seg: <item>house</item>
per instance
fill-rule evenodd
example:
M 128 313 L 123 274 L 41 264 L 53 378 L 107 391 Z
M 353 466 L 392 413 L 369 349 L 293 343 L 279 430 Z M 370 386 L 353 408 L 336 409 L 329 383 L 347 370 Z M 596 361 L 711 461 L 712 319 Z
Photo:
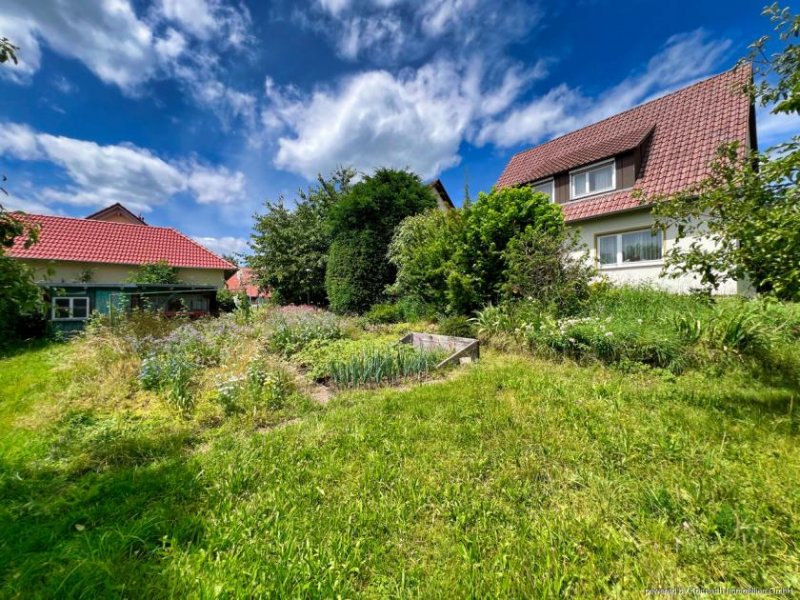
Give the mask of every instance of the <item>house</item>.
M 454 209 L 454 205 L 446 189 L 440 179 L 438 178 L 428 184 L 428 187 L 432 190 L 436 198 L 439 209 L 443 211 L 446 211 Z
M 660 278 L 663 254 L 675 243 L 676 230 L 653 234 L 650 229 L 653 219 L 649 207 L 634 195 L 634 190 L 642 190 L 646 196 L 675 193 L 703 180 L 707 175 L 716 150 L 722 143 L 738 141 L 743 149 L 756 150 L 755 112 L 748 96 L 742 92 L 743 85 L 752 81 L 750 66 L 740 66 L 512 156 L 497 182 L 497 187 L 529 185 L 547 194 L 562 207 L 566 223 L 578 230 L 601 274 L 618 283 L 651 283 L 673 291 L 684 292 L 700 286 L 694 276 L 682 276 L 678 279 Z M 732 295 L 747 290 L 746 282 L 728 281 L 718 292 Z
M 260 305 L 266 303 L 270 296 L 268 292 L 261 290 L 255 282 L 255 277 L 251 268 L 240 268 L 240 269 L 226 280 L 225 284 L 227 289 L 234 294 L 244 293 L 252 305 Z
M 80 329 L 93 310 L 104 314 L 146 305 L 169 312 L 187 312 L 194 316 L 216 310 L 216 291 L 223 286 L 226 276 L 236 268 L 191 239 L 171 228 L 151 226 L 120 205 L 113 205 L 86 218 L 75 218 L 19 213 L 17 218 L 39 228 L 39 241 L 26 249 L 23 239 L 17 239 L 7 254 L 34 269 L 36 282 L 45 289 L 46 300 L 50 303 L 49 317 L 58 328 L 65 331 Z M 176 268 L 180 283 L 173 285 L 128 283 L 139 266 L 162 261 Z

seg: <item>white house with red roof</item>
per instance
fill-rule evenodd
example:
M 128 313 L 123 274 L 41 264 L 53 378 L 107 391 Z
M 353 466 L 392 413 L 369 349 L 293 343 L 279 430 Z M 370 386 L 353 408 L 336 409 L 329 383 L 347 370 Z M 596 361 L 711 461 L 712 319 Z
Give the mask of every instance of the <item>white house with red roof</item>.
M 237 268 L 173 228 L 151 226 L 118 203 L 85 218 L 75 218 L 45 215 L 17 214 L 18 218 L 38 228 L 39 240 L 27 249 L 20 237 L 8 251 L 8 255 L 27 264 L 34 270 L 36 281 L 47 290 L 48 299 L 51 304 L 50 318 L 67 330 L 80 328 L 93 311 L 107 313 L 116 306 L 127 307 L 148 304 L 169 311 L 203 314 L 214 310 L 216 290 L 224 286 L 226 277 Z M 180 283 L 171 285 L 130 283 L 131 278 L 140 266 L 163 261 L 175 268 Z
M 248 299 L 251 304 L 256 305 L 265 304 L 270 297 L 270 294 L 262 289 L 257 285 L 255 274 L 251 268 L 243 267 L 227 279 L 225 284 L 227 289 L 234 294 L 244 294 Z
M 675 291 L 683 292 L 699 286 L 694 277 L 684 276 L 677 279 L 661 278 L 662 256 L 675 241 L 676 231 L 653 234 L 650 229 L 653 223 L 650 208 L 633 193 L 641 189 L 645 197 L 675 193 L 702 181 L 709 174 L 709 167 L 720 144 L 738 141 L 743 150 L 756 149 L 755 110 L 742 87 L 752 79 L 751 67 L 743 65 L 517 154 L 510 160 L 497 183 L 498 187 L 528 185 L 547 194 L 562 207 L 566 222 L 577 228 L 601 274 L 618 283 L 650 283 Z M 748 289 L 745 283 L 729 282 L 719 292 L 733 294 Z

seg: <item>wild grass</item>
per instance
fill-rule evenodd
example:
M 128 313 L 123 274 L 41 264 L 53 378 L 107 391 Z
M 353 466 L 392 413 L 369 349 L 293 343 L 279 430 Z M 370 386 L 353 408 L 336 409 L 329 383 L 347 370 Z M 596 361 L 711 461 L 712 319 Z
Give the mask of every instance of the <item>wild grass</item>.
M 652 587 L 800 587 L 800 454 L 796 388 L 786 378 L 754 377 L 750 365 L 738 358 L 717 369 L 622 369 L 596 362 L 553 361 L 489 349 L 479 362 L 447 379 L 422 386 L 343 391 L 323 408 L 303 398 L 291 373 L 257 336 L 248 334 L 222 346 L 220 359 L 194 372 L 195 406 L 179 417 L 156 391 L 143 390 L 136 380 L 141 358 L 89 339 L 31 349 L 0 362 L 0 597 L 538 597 L 640 597 Z M 789 307 L 768 307 L 760 318 L 774 322 L 781 347 L 792 357 L 798 342 Z M 697 311 L 702 334 L 689 346 L 723 354 L 708 342 L 715 311 L 729 309 L 724 302 Z M 234 379 L 228 404 L 218 396 L 223 383 Z M 606 319 L 598 306 L 594 319 Z

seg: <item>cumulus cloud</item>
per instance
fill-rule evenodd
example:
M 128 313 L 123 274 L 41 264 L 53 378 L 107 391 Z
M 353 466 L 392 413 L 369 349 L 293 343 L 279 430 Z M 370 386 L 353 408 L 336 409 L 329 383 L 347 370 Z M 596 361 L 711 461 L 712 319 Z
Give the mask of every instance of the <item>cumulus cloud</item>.
M 702 30 L 692 32 L 674 36 L 668 39 L 662 51 L 651 58 L 643 72 L 632 75 L 596 98 L 587 97 L 578 89 L 562 84 L 520 106 L 516 107 L 483 125 L 475 140 L 479 144 L 492 143 L 501 147 L 509 147 L 524 143 L 535 143 L 567 132 L 610 116 L 684 86 L 712 72 L 731 47 L 731 41 L 710 39 L 707 33 Z
M 458 150 L 476 120 L 492 116 L 508 107 L 519 92 L 532 80 L 543 75 L 545 69 L 540 63 L 531 69 L 511 68 L 499 83 L 487 88 L 485 81 L 485 71 L 479 60 L 463 64 L 443 58 L 415 70 L 394 74 L 384 70 L 367 71 L 348 78 L 333 88 L 321 88 L 306 96 L 293 89 L 280 89 L 268 78 L 266 86 L 268 105 L 262 116 L 264 124 L 271 129 L 284 129 L 277 139 L 276 166 L 311 179 L 319 172 L 328 172 L 340 164 L 351 164 L 362 170 L 371 170 L 379 166 L 408 167 L 424 177 L 429 177 L 460 162 Z
M 147 212 L 153 205 L 162 204 L 178 193 L 188 192 L 200 203 L 228 203 L 243 199 L 245 191 L 244 174 L 224 168 L 204 165 L 193 159 L 174 162 L 168 162 L 148 150 L 131 145 L 100 145 L 94 142 L 37 132 L 24 124 L 4 123 L 0 127 L 0 155 L 24 161 L 45 161 L 60 167 L 70 183 L 60 187 L 43 187 L 28 201 L 46 205 L 61 204 L 98 207 L 117 202 L 124 203 L 129 209 Z
M 757 110 L 756 117 L 759 149 L 766 150 L 772 146 L 788 141 L 795 136 L 800 136 L 800 124 L 796 115 L 781 113 L 775 114 L 771 112 L 771 107 L 762 107 Z
M 20 48 L 18 65 L 2 69 L 0 76 L 25 84 L 41 66 L 43 45 L 64 56 L 80 61 L 105 83 L 116 86 L 127 94 L 139 94 L 146 83 L 155 79 L 171 78 L 176 80 L 204 105 L 228 115 L 252 116 L 254 112 L 245 95 L 220 83 L 220 57 L 224 49 L 242 51 L 250 37 L 250 15 L 243 5 L 232 5 L 220 0 L 158 0 L 148 8 L 137 12 L 132 0 L 99 0 L 77 4 L 65 2 L 31 2 L 27 0 L 8 0 L 0 5 L 0 31 L 6 32 Z

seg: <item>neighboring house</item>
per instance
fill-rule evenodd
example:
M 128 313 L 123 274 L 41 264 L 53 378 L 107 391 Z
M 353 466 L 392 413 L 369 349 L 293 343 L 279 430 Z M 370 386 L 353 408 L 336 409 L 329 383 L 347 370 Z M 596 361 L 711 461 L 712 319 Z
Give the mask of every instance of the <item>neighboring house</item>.
M 225 284 L 228 290 L 235 294 L 243 292 L 248 298 L 250 303 L 254 305 L 260 305 L 266 303 L 270 297 L 269 293 L 262 290 L 254 283 L 255 278 L 252 269 L 248 268 L 241 268 L 226 280 Z
M 189 238 L 171 228 L 149 226 L 118 204 L 84 219 L 19 213 L 18 218 L 39 227 L 39 241 L 27 249 L 20 238 L 7 254 L 34 268 L 36 282 L 46 290 L 46 298 L 50 305 L 49 317 L 62 330 L 80 329 L 91 312 L 109 313 L 114 310 L 147 305 L 171 312 L 209 313 L 216 309 L 216 291 L 223 286 L 226 276 L 236 268 Z M 164 261 L 176 268 L 181 284 L 169 285 L 128 283 L 140 265 Z
M 434 193 L 436 197 L 438 207 L 443 211 L 446 211 L 454 209 L 454 205 L 446 189 L 440 179 L 437 179 L 429 183 L 428 186 Z
M 683 276 L 677 279 L 660 278 L 663 255 L 675 241 L 675 230 L 653 235 L 650 229 L 653 221 L 649 208 L 634 197 L 633 190 L 641 190 L 647 195 L 672 194 L 702 181 L 707 175 L 716 150 L 722 143 L 739 141 L 743 149 L 756 149 L 755 110 L 742 87 L 752 79 L 751 68 L 744 66 L 723 73 L 646 103 L 518 154 L 511 159 L 497 182 L 498 187 L 528 185 L 547 194 L 562 207 L 566 222 L 576 228 L 602 274 L 617 283 L 649 282 L 674 291 L 684 292 L 700 286 L 694 276 Z M 728 281 L 718 292 L 732 294 L 748 289 L 744 282 Z

